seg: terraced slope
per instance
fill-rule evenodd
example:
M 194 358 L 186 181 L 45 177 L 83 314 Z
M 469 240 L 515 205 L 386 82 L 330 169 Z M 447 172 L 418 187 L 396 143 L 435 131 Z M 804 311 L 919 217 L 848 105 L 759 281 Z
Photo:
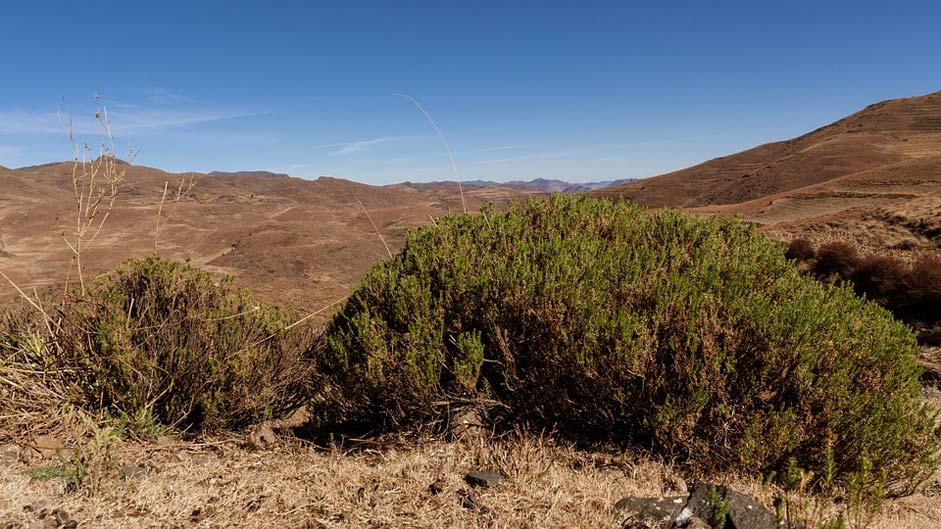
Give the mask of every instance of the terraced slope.
M 923 96 L 892 100 L 872 105 L 859 112 L 795 139 L 768 144 L 672 173 L 597 191 L 600 196 L 625 197 L 651 207 L 683 207 L 708 213 L 741 214 L 758 223 L 769 232 L 784 239 L 802 236 L 820 241 L 832 239 L 850 240 L 870 249 L 920 250 L 941 248 L 941 117 L 941 91 Z

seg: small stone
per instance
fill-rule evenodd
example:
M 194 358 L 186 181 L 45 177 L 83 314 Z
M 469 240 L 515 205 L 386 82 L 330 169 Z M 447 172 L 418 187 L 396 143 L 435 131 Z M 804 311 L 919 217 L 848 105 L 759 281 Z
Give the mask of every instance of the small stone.
M 22 449 L 18 445 L 12 444 L 4 444 L 0 449 L 0 462 L 8 464 L 20 461 L 22 457 Z
M 66 446 L 58 439 L 52 436 L 45 435 L 43 436 L 38 436 L 33 439 L 32 447 L 36 449 L 43 457 L 50 457 L 55 455 Z
M 251 426 L 248 432 L 247 443 L 252 449 L 259 450 L 266 449 L 278 444 L 278 438 L 270 424 L 266 422 Z
M 78 525 L 78 522 L 74 520 L 71 520 L 67 522 L 62 526 L 62 529 L 77 529 Z
M 123 480 L 127 480 L 144 476 L 147 472 L 147 468 L 134 464 L 124 464 L 119 469 L 119 473 Z
M 669 485 L 671 490 L 682 494 L 686 494 L 688 492 L 688 488 L 687 484 L 683 478 L 679 476 L 673 475 L 669 480 Z
M 465 481 L 473 487 L 483 487 L 487 488 L 496 486 L 503 481 L 505 477 L 497 473 L 481 471 L 474 471 L 469 473 L 465 477 Z

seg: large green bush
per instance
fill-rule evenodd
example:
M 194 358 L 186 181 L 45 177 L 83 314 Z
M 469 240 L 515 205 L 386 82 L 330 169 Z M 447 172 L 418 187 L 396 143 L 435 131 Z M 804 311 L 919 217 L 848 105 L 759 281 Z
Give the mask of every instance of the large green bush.
M 892 479 L 917 480 L 933 467 L 938 440 L 931 411 L 921 403 L 913 333 L 877 305 L 863 301 L 845 287 L 826 287 L 800 275 L 779 246 L 740 220 L 702 218 L 674 211 L 650 213 L 627 203 L 557 195 L 551 199 L 510 206 L 506 212 L 447 216 L 410 234 L 403 252 L 371 270 L 326 330 L 327 346 L 319 368 L 334 379 L 328 398 L 340 418 L 387 429 L 408 427 L 440 416 L 449 403 L 480 400 L 492 401 L 505 422 L 553 428 L 574 439 L 613 441 L 652 448 L 702 467 L 765 472 L 785 467 L 792 457 L 805 469 L 831 469 L 841 478 L 870 463 Z
M 119 269 L 90 284 L 85 294 L 74 293 L 55 303 L 55 315 L 41 357 L 45 370 L 65 375 L 71 401 L 82 408 L 131 417 L 150 416 L 163 424 L 190 430 L 222 428 L 235 428 L 285 413 L 303 402 L 310 382 L 312 365 L 302 354 L 310 345 L 305 336 L 282 332 L 285 323 L 280 311 L 253 298 L 248 292 L 233 288 L 228 278 L 217 283 L 211 275 L 194 267 L 153 257 L 125 262 Z

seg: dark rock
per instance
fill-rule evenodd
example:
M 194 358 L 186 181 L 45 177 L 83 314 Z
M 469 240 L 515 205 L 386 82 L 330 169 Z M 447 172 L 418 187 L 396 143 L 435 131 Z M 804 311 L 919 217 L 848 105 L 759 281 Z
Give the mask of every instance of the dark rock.
M 671 519 L 676 516 L 687 503 L 687 496 L 662 496 L 660 497 L 628 497 L 620 500 L 615 504 L 614 509 L 621 512 L 630 513 L 640 517 L 656 521 L 662 521 Z
M 724 529 L 776 529 L 780 527 L 775 515 L 752 497 L 739 493 L 724 486 L 707 483 L 695 483 L 689 500 L 676 519 L 678 525 L 688 519 L 695 517 L 707 520 L 711 518 L 717 502 L 721 502 L 725 504 L 728 510 Z
M 739 529 L 762 529 L 766 528 L 770 529 L 779 527 L 778 520 L 774 513 L 767 509 L 751 497 L 737 492 L 733 490 L 726 490 L 725 501 L 729 503 L 730 511 L 728 516 L 734 528 Z
M 465 481 L 473 487 L 495 487 L 505 479 L 505 477 L 496 473 L 480 471 L 474 471 L 469 473 L 465 477 Z
M 78 522 L 74 520 L 71 520 L 67 522 L 62 526 L 62 529 L 77 529 L 78 525 Z

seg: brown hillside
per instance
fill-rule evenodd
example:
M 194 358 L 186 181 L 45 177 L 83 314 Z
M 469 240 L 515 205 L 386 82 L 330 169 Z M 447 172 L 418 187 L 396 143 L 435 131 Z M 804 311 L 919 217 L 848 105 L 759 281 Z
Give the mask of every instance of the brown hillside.
M 715 159 L 696 166 L 660 176 L 600 190 L 597 194 L 607 196 L 623 196 L 649 207 L 693 207 L 739 203 L 827 181 L 835 178 L 908 160 L 941 154 L 941 91 L 929 95 L 888 101 L 872 105 L 848 117 L 795 139 L 767 144 L 736 154 Z
M 193 192 L 178 203 L 172 200 L 181 178 L 190 179 L 190 174 L 174 174 L 147 167 L 131 166 L 114 210 L 99 238 L 84 257 L 91 274 L 103 273 L 128 258 L 153 254 L 156 216 L 166 181 L 171 191 L 162 216 L 158 249 L 160 256 L 192 260 L 195 264 L 236 276 L 237 283 L 256 290 L 269 299 L 300 309 L 314 310 L 345 295 L 349 289 L 374 262 L 386 255 L 384 246 L 358 201 L 367 209 L 393 252 L 404 243 L 405 229 L 431 222 L 433 217 L 462 208 L 456 185 L 444 184 L 416 189 L 405 185 L 373 186 L 327 177 L 311 180 L 249 173 L 213 175 L 196 174 Z M 72 163 L 60 163 L 0 171 L 0 268 L 25 289 L 42 288 L 64 280 L 71 256 L 55 223 L 58 217 L 68 228 L 74 220 L 71 184 Z M 469 209 L 478 209 L 483 202 L 503 203 L 512 198 L 536 193 L 506 185 L 464 189 Z M 4 282 L 0 282 L 0 298 L 7 299 L 15 292 Z
M 760 224 L 766 231 L 783 239 L 801 236 L 820 241 L 834 239 L 849 240 L 873 250 L 895 249 L 902 250 L 937 249 L 941 244 L 941 92 L 922 96 L 888 101 L 872 105 L 848 117 L 792 140 L 767 144 L 733 155 L 715 159 L 690 168 L 636 182 L 595 191 L 596 195 L 627 198 L 650 207 L 683 207 L 707 213 L 740 214 Z

